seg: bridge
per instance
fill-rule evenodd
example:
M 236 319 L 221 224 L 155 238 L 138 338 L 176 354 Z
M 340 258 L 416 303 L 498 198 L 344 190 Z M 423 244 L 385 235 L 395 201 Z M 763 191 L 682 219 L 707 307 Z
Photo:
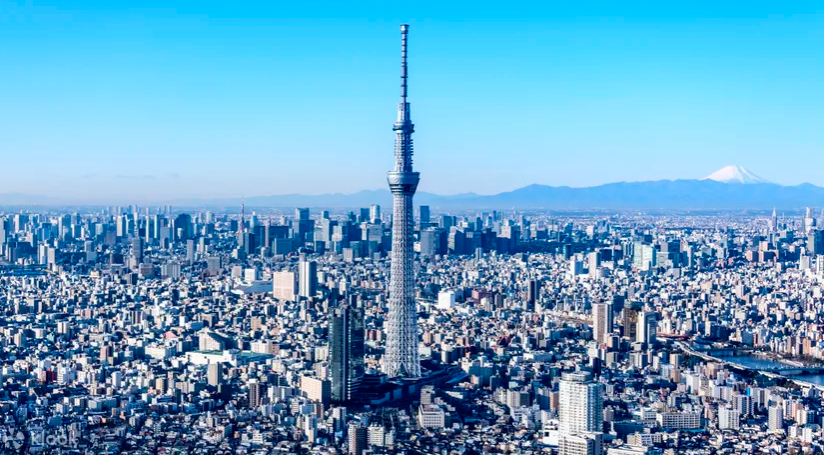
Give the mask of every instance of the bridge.
M 748 355 L 758 350 L 752 347 L 708 347 L 706 348 L 693 348 L 694 352 L 699 352 L 714 357 L 733 357 L 739 355 Z
M 776 373 L 785 376 L 792 376 L 815 375 L 824 373 L 824 366 L 796 366 L 788 364 L 788 365 L 779 367 L 769 368 L 759 368 L 758 371 Z
M 676 344 L 689 355 L 697 357 L 707 361 L 717 362 L 735 368 L 788 377 L 793 376 L 820 374 L 824 373 L 824 366 L 806 365 L 794 362 L 783 360 L 776 360 L 765 357 L 765 359 L 781 365 L 771 367 L 750 367 L 736 363 L 734 357 L 739 354 L 750 354 L 758 350 L 751 348 L 738 348 L 734 347 L 724 348 L 713 348 L 698 350 L 681 341 L 677 341 Z

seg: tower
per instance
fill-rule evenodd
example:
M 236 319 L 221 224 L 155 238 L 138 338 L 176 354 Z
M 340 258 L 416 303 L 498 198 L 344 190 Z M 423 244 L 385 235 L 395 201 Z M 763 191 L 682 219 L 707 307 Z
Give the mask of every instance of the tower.
M 387 341 L 383 364 L 384 372 L 390 377 L 400 377 L 415 378 L 420 376 L 420 368 L 417 329 L 417 313 L 414 295 L 413 248 L 413 231 L 414 227 L 413 206 L 413 197 L 419 181 L 419 173 L 412 170 L 412 157 L 413 151 L 411 135 L 414 131 L 414 126 L 411 121 L 410 106 L 407 100 L 407 37 L 409 25 L 403 24 L 401 28 L 401 98 L 398 108 L 398 117 L 393 129 L 396 133 L 395 156 L 395 168 L 388 173 L 388 183 L 393 196 L 392 242 L 388 315 L 386 326 Z

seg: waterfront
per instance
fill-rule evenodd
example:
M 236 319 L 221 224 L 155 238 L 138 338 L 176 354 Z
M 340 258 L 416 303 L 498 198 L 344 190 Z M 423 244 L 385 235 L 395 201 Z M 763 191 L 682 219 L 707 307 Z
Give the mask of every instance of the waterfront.
M 754 370 L 759 370 L 770 369 L 778 367 L 785 367 L 789 365 L 787 363 L 783 363 L 777 360 L 773 360 L 765 357 L 753 355 L 744 355 L 746 356 L 722 357 L 718 357 L 720 359 L 741 365 Z M 791 376 L 791 378 L 796 379 L 818 385 L 824 386 L 824 374 L 814 374 L 808 375 Z

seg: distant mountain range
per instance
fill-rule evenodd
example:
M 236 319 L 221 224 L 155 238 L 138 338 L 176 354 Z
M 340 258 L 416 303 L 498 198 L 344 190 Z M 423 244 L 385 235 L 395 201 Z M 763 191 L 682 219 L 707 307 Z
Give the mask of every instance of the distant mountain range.
M 511 191 L 492 195 L 469 193 L 447 196 L 419 191 L 415 197 L 416 204 L 443 208 L 534 209 L 694 209 L 698 210 L 715 209 L 794 209 L 806 206 L 824 205 L 824 188 L 809 184 L 787 186 L 771 183 L 739 166 L 727 166 L 703 179 L 695 180 L 669 180 L 613 183 L 584 188 L 560 187 L 534 184 Z M 247 207 L 304 207 L 327 208 L 362 207 L 377 204 L 388 207 L 393 203 L 391 193 L 386 189 L 361 191 L 351 194 L 302 195 L 296 194 L 244 198 Z M 241 198 L 196 199 L 155 202 L 159 204 L 169 203 L 176 206 L 227 207 L 240 206 Z M 0 205 L 56 205 L 57 199 L 18 194 L 0 195 Z

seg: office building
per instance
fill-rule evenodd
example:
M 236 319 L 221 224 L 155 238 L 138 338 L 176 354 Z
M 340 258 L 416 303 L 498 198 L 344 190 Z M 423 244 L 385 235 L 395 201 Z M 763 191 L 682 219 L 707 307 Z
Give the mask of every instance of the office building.
M 302 376 L 300 382 L 301 391 L 303 392 L 308 400 L 322 404 L 325 408 L 330 403 L 331 397 L 331 386 L 330 381 L 314 377 Z
M 273 294 L 274 298 L 287 301 L 295 301 L 297 292 L 298 290 L 294 272 L 283 271 L 273 273 Z
M 318 280 L 317 277 L 317 262 L 308 260 L 305 257 L 301 257 L 299 264 L 299 296 L 306 298 L 314 297 L 317 293 Z
M 593 339 L 600 345 L 605 344 L 608 337 L 611 336 L 613 329 L 613 307 L 612 303 L 597 303 L 592 305 L 593 327 Z
M 333 310 L 330 322 L 330 344 L 329 349 L 330 361 L 331 399 L 336 402 L 346 402 L 355 400 L 364 372 L 364 346 L 365 338 L 363 310 L 355 306 L 355 300 L 350 298 L 350 303 L 341 306 Z
M 648 343 L 653 344 L 656 342 L 657 324 L 657 315 L 655 312 L 645 311 L 638 312 L 636 341 L 642 343 Z
M 419 222 L 422 227 L 425 225 L 430 223 L 430 207 L 426 205 L 421 205 L 419 208 Z
M 379 224 L 381 221 L 381 213 L 380 206 L 378 205 L 371 205 L 369 209 L 369 221 L 374 224 Z

